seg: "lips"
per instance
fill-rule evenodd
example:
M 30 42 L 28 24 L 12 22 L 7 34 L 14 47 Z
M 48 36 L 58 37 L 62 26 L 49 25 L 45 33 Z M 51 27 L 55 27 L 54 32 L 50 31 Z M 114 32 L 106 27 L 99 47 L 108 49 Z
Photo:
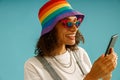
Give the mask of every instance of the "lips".
M 70 34 L 66 36 L 68 38 L 72 40 L 75 40 L 75 34 Z

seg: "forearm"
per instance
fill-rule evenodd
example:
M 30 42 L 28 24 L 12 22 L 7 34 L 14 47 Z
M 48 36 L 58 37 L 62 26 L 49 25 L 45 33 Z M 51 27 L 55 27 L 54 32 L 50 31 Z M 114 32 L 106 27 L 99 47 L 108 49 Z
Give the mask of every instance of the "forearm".
M 98 78 L 93 76 L 93 75 L 89 73 L 85 76 L 84 80 L 100 80 Z

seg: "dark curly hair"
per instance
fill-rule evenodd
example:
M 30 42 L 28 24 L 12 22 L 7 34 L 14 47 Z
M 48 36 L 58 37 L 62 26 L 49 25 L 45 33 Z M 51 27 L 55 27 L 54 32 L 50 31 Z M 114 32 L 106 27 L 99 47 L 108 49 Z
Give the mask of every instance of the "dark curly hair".
M 46 56 L 44 55 L 51 56 L 55 56 L 51 54 L 52 52 L 53 51 L 57 48 L 58 44 L 58 43 L 57 39 L 58 41 L 57 36 L 57 31 L 55 27 L 54 29 L 50 31 L 50 32 L 45 34 L 40 37 L 36 45 L 35 54 L 39 56 L 39 55 Z M 84 38 L 82 34 L 81 34 L 79 30 L 78 30 L 75 37 L 75 44 L 73 45 L 66 45 L 66 49 L 69 49 L 73 51 L 77 49 L 77 46 L 80 42 L 81 40 L 84 44 Z

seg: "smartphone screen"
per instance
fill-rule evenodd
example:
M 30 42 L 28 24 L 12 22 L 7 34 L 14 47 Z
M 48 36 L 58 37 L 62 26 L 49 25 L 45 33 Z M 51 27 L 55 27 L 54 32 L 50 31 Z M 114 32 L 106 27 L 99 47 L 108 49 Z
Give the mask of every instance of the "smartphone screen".
M 110 48 L 113 48 L 118 37 L 118 34 L 116 34 L 112 36 L 109 43 L 105 53 L 105 57 L 107 54 L 110 54 L 109 50 L 110 52 Z

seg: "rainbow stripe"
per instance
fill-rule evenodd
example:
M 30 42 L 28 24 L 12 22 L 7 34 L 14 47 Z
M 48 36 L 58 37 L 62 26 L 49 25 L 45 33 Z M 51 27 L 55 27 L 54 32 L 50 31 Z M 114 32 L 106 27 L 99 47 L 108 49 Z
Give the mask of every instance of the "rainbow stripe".
M 52 0 L 54 1 L 50 0 L 52 1 L 47 2 L 40 10 L 38 14 L 38 16 L 42 26 L 42 35 L 47 33 L 52 30 L 58 21 L 66 17 L 74 15 L 78 15 L 77 16 L 82 18 L 83 20 L 84 15 L 77 11 L 73 10 L 73 9 L 69 3 L 64 0 Z

